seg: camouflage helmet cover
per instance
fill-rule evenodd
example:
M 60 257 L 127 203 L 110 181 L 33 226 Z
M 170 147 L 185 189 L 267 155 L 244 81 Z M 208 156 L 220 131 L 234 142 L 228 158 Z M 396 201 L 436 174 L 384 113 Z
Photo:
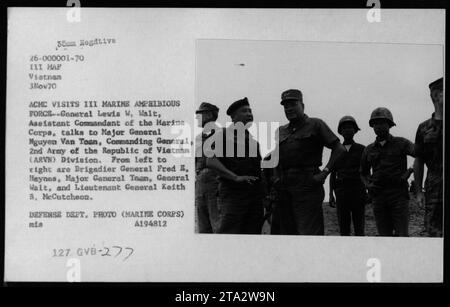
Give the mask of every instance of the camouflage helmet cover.
M 357 124 L 355 118 L 351 116 L 347 115 L 343 117 L 342 117 L 339 122 L 338 127 L 338 133 L 341 134 L 341 127 L 343 124 L 348 122 L 353 123 L 354 126 L 356 131 L 359 131 L 360 129 Z
M 377 107 L 372 113 L 369 122 L 369 126 L 372 127 L 373 127 L 373 121 L 377 119 L 384 119 L 388 121 L 391 127 L 396 125 L 393 120 L 393 116 L 389 109 L 382 107 Z

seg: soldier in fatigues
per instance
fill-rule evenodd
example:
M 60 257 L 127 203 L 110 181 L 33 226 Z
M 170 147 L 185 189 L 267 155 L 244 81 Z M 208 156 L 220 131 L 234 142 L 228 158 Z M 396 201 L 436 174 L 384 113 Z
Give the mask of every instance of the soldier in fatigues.
M 433 113 L 431 118 L 420 124 L 417 130 L 415 142 L 416 150 L 416 157 L 414 165 L 414 174 L 416 187 L 417 199 L 423 207 L 425 202 L 425 229 L 429 237 L 442 237 L 443 207 L 443 77 L 429 84 L 431 98 L 434 105 L 435 112 Z M 428 169 L 425 183 L 425 196 L 422 189 L 424 165 L 425 163 Z
M 333 192 L 336 192 L 336 202 L 339 227 L 341 236 L 349 236 L 351 232 L 351 223 L 353 219 L 354 232 L 356 236 L 364 236 L 365 216 L 366 190 L 361 178 L 359 171 L 361 159 L 365 146 L 355 142 L 353 138 L 356 132 L 360 130 L 355 120 L 352 116 L 345 116 L 339 121 L 338 128 L 338 133 L 344 137 L 343 145 L 347 150 L 337 161 L 333 171 L 330 176 L 330 204 L 335 202 Z
M 203 102 L 196 112 L 198 123 L 203 129 L 203 133 L 196 137 L 196 160 L 195 202 L 197 211 L 198 227 L 198 233 L 212 233 L 217 231 L 219 215 L 217 205 L 218 182 L 217 173 L 213 170 L 206 167 L 206 158 L 203 151 L 203 145 L 207 139 L 213 135 L 216 129 L 214 124 L 218 117 L 218 113 L 219 109 L 214 105 L 209 103 Z
M 280 204 L 276 207 L 277 213 L 273 216 L 279 216 L 279 230 L 281 234 L 296 235 L 324 235 L 324 223 L 322 207 L 324 196 L 323 184 L 336 160 L 345 150 L 338 138 L 331 130 L 325 122 L 317 118 L 311 118 L 304 114 L 304 106 L 301 90 L 291 89 L 282 93 L 281 98 L 285 113 L 289 123 L 279 128 L 279 161 L 278 174 L 280 181 Z M 323 170 L 318 169 L 322 164 L 322 155 L 324 146 L 332 150 L 330 159 L 327 165 Z
M 407 168 L 407 155 L 414 157 L 414 144 L 405 138 L 392 136 L 389 132 L 390 128 L 395 125 L 392 114 L 387 108 L 377 108 L 372 113 L 369 122 L 370 127 L 373 127 L 374 131 L 377 136 L 375 142 L 367 146 L 364 151 L 362 157 L 360 170 L 362 179 L 371 196 L 378 234 L 381 236 L 408 236 L 409 214 L 409 201 L 408 184 L 407 179 L 411 173 Z
M 259 144 L 252 137 L 247 129 L 253 120 L 253 116 L 249 104 L 248 99 L 244 98 L 231 104 L 227 111 L 227 115 L 231 117 L 233 125 L 218 132 L 214 135 L 215 145 L 214 156 L 207 159 L 207 166 L 214 169 L 219 173 L 220 179 L 218 200 L 220 215 L 220 224 L 217 233 L 242 234 L 261 234 L 261 230 L 263 218 L 263 188 L 261 182 L 261 156 L 259 150 Z M 222 143 L 222 150 L 218 149 Z

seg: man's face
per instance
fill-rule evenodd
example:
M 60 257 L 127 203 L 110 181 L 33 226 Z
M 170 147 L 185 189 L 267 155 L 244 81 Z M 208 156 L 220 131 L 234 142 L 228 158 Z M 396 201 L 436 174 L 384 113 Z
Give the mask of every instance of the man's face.
M 376 135 L 380 137 L 385 137 L 389 134 L 390 126 L 388 120 L 384 119 L 375 119 L 373 122 L 373 129 Z
M 344 139 L 349 140 L 353 139 L 354 135 L 355 135 L 356 131 L 354 124 L 350 122 L 346 122 L 341 125 L 341 130 L 340 128 L 341 134 L 344 138 Z
M 204 111 L 206 112 L 202 112 L 196 113 L 196 118 L 198 127 L 203 127 L 209 122 L 213 120 L 213 116 L 212 112 L 208 111 Z
M 290 121 L 294 120 L 299 119 L 303 116 L 304 112 L 304 108 L 302 103 L 298 100 L 288 100 L 283 103 L 284 111 L 287 119 Z
M 253 116 L 251 108 L 248 106 L 243 106 L 241 107 L 235 111 L 232 117 L 233 122 L 241 122 L 245 125 L 250 122 L 253 122 Z
M 438 104 L 438 106 L 442 107 L 443 105 L 443 91 L 439 89 L 434 89 L 436 90 L 432 90 L 430 94 L 431 96 L 431 98 L 434 104 Z

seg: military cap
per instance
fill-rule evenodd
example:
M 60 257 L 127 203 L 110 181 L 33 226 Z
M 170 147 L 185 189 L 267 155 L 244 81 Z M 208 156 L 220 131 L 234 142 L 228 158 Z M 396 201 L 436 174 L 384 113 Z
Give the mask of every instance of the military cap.
M 247 97 L 243 97 L 245 98 L 236 101 L 231 104 L 228 108 L 226 112 L 226 114 L 230 116 L 237 110 L 241 107 L 244 106 L 249 106 L 249 103 Z
M 283 105 L 285 101 L 292 100 L 297 100 L 302 101 L 302 93 L 300 90 L 296 89 L 291 89 L 284 91 L 281 95 L 281 99 L 282 99 L 280 103 L 281 104 Z
M 373 121 L 377 119 L 386 119 L 389 123 L 391 127 L 396 125 L 393 120 L 393 116 L 389 109 L 382 107 L 377 107 L 371 114 L 371 116 L 369 122 L 369 126 L 372 127 L 373 127 Z
M 218 107 L 210 103 L 204 102 L 203 101 L 200 105 L 199 109 L 195 111 L 196 114 L 199 113 L 210 111 L 218 111 L 219 109 Z
M 432 90 L 436 89 L 441 90 L 443 90 L 443 79 L 442 77 L 438 79 L 429 84 L 429 89 Z
M 342 117 L 339 122 L 338 127 L 338 133 L 341 133 L 341 127 L 344 123 L 349 122 L 353 124 L 356 130 L 357 131 L 361 130 L 360 129 L 357 124 L 355 118 L 351 116 L 347 115 L 343 117 Z

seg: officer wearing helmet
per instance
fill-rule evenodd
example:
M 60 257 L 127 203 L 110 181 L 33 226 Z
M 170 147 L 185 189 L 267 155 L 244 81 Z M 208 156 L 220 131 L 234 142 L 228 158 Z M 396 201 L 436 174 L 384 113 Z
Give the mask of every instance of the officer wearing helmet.
M 196 148 L 195 167 L 196 171 L 195 190 L 195 201 L 197 217 L 198 231 L 200 233 L 212 233 L 217 231 L 219 215 L 217 207 L 218 180 L 216 171 L 206 168 L 206 158 L 203 151 L 203 145 L 207 139 L 213 135 L 217 129 L 215 123 L 218 117 L 218 107 L 210 103 L 202 102 L 200 107 L 195 111 L 198 125 L 203 129 L 202 133 L 196 137 Z
M 414 174 L 416 187 L 417 199 L 422 206 L 425 206 L 425 228 L 429 237 L 442 237 L 443 207 L 443 109 L 443 77 L 429 84 L 430 95 L 434 106 L 434 112 L 430 118 L 419 125 L 416 135 L 415 142 L 417 156 L 414 165 Z M 424 170 L 424 165 L 426 165 L 428 170 L 425 182 L 425 194 L 422 186 Z
M 395 126 L 392 114 L 387 108 L 379 107 L 372 112 L 369 122 L 370 127 L 372 127 L 376 135 L 376 140 L 365 148 L 362 155 L 360 169 L 361 177 L 372 199 L 374 213 L 378 234 L 381 236 L 408 236 L 409 214 L 409 201 L 408 184 L 407 180 L 410 172 L 407 168 L 407 156 L 415 156 L 414 144 L 408 140 L 402 137 L 395 137 L 390 134 L 390 128 Z
M 281 94 L 281 103 L 289 123 L 280 127 L 278 141 L 279 165 L 277 169 L 280 189 L 280 201 L 273 216 L 279 216 L 279 230 L 281 234 L 306 235 L 324 235 L 324 225 L 322 204 L 324 199 L 324 191 L 323 184 L 333 167 L 336 160 L 345 150 L 337 137 L 322 119 L 308 117 L 304 112 L 304 108 L 302 92 L 297 89 L 290 89 Z M 320 170 L 322 163 L 322 157 L 324 146 L 332 150 L 327 166 Z
M 359 171 L 361 159 L 365 146 L 359 144 L 354 141 L 354 136 L 360 129 L 352 116 L 343 116 L 339 122 L 338 127 L 338 133 L 344 137 L 343 144 L 346 150 L 336 162 L 334 169 L 330 175 L 330 192 L 329 203 L 333 206 L 335 202 L 337 207 L 338 222 L 341 236 L 348 236 L 351 232 L 351 223 L 353 220 L 354 234 L 357 236 L 364 236 L 365 215 L 366 191 L 365 187 L 361 179 Z M 333 194 L 336 193 L 336 202 Z

